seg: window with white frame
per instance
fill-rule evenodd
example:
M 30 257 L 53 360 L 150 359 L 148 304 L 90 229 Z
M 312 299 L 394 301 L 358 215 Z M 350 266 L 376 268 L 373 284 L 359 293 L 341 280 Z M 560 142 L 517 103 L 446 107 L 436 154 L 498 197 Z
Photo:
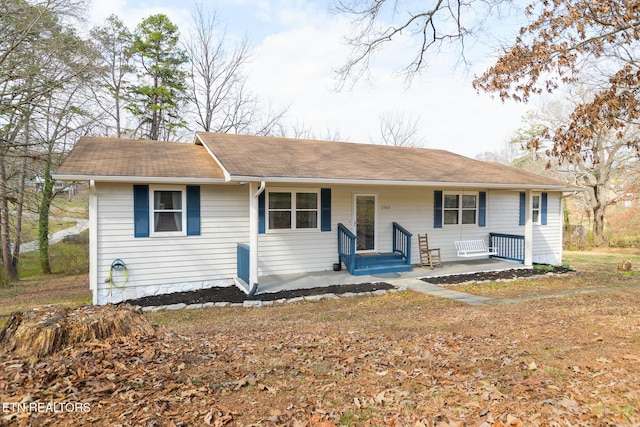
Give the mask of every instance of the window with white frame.
M 535 224 L 540 224 L 541 212 L 541 206 L 540 199 L 541 199 L 540 195 L 532 195 L 532 222 Z
M 185 197 L 185 192 L 183 188 L 161 188 L 151 188 L 150 194 L 151 216 L 151 226 L 152 234 L 161 235 L 184 235 L 186 226 L 186 216 L 184 210 L 186 203 Z
M 302 229 L 318 229 L 319 207 L 319 191 L 315 190 L 303 190 L 289 191 L 275 190 L 268 192 L 268 199 L 267 203 L 268 215 L 268 226 L 269 230 Z
M 472 225 L 477 224 L 478 204 L 478 194 L 445 193 L 443 197 L 443 221 L 444 225 L 455 225 L 459 224 L 466 225 Z

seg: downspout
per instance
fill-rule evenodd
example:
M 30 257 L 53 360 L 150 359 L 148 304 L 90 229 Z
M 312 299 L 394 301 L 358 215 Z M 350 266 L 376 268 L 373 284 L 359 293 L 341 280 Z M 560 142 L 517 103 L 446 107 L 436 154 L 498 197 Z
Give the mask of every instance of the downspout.
M 256 192 L 252 194 L 251 207 L 252 215 L 250 215 L 251 224 L 250 225 L 250 269 L 249 280 L 250 278 L 248 297 L 253 296 L 256 292 L 258 288 L 258 249 L 259 241 L 258 236 L 259 232 L 258 227 L 258 200 L 260 196 L 264 191 L 266 187 L 265 181 L 261 181 L 260 185 Z M 253 190 L 253 184 L 250 184 L 250 190 Z
M 101 305 L 105 303 L 99 300 L 98 279 L 98 241 L 97 237 L 98 233 L 98 214 L 97 216 L 98 204 L 97 191 L 94 180 L 90 180 L 89 197 L 89 256 L 90 260 L 89 265 L 90 275 L 89 273 L 90 287 L 92 294 L 92 303 L 95 305 Z
M 264 192 L 266 185 L 265 181 L 261 181 L 260 187 L 258 189 L 254 196 L 256 199 Z

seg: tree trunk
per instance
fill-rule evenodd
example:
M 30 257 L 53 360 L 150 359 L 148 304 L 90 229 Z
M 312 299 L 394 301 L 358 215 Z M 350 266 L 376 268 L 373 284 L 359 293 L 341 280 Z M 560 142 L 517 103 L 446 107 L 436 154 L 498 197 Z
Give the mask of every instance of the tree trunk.
M 593 245 L 596 247 L 608 246 L 608 243 L 604 236 L 604 232 L 605 210 L 603 206 L 599 204 L 598 206 L 593 208 L 593 224 L 592 228 L 593 240 Z
M 24 202 L 25 184 L 27 164 L 27 156 L 28 146 L 26 143 L 23 148 L 23 155 L 19 177 L 16 206 L 15 221 L 14 239 L 13 252 L 11 256 L 12 267 L 15 272 L 15 278 L 17 279 L 19 275 L 19 260 L 21 243 L 22 223 Z
M 0 237 L 2 249 L 2 261 L 7 282 L 17 280 L 17 271 L 14 267 L 12 256 L 10 237 L 10 228 L 9 195 L 8 181 L 6 171 L 5 159 L 4 155 L 0 155 Z
M 604 224 L 605 212 L 607 204 L 606 197 L 606 190 L 605 186 L 601 184 L 592 186 L 593 194 L 591 202 L 591 208 L 593 215 L 592 232 L 593 246 L 598 247 L 607 246 L 608 244 L 604 236 Z
M 39 243 L 39 255 L 40 269 L 43 274 L 51 274 L 51 268 L 49 254 L 49 215 L 53 192 L 54 181 L 51 175 L 51 155 L 48 154 L 44 170 L 42 194 L 42 199 L 40 204 L 38 229 L 39 231 L 38 237 Z

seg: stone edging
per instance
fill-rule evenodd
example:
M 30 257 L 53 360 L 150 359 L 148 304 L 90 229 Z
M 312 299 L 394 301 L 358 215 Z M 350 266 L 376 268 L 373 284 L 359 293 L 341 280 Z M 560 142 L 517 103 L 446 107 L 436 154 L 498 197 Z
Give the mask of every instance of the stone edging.
M 401 287 L 387 290 L 379 290 L 368 292 L 359 292 L 357 293 L 349 292 L 341 294 L 335 294 L 331 293 L 286 299 L 285 298 L 271 301 L 251 300 L 246 300 L 242 303 L 218 302 L 211 302 L 195 304 L 186 304 L 182 303 L 158 306 L 135 307 L 140 309 L 144 312 L 155 312 L 167 310 L 172 311 L 184 309 L 188 310 L 215 307 L 236 307 L 255 308 L 279 304 L 302 302 L 303 301 L 313 302 L 330 299 L 336 299 L 360 296 L 375 296 L 384 295 L 388 293 L 394 293 L 407 290 Z

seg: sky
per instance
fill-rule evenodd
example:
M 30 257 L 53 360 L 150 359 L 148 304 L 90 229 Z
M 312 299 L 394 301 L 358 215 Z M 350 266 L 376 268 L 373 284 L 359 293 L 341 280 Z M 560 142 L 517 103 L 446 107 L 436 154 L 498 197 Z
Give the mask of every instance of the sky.
M 343 64 L 350 52 L 343 39 L 350 24 L 348 17 L 334 14 L 327 8 L 327 0 L 218 0 L 214 2 L 202 0 L 205 9 L 215 10 L 220 23 L 227 30 L 227 39 L 240 38 L 246 34 L 253 48 L 253 59 L 245 68 L 250 90 L 277 108 L 290 107 L 285 120 L 291 126 L 296 125 L 311 129 L 318 137 L 338 133 L 341 140 L 366 143 L 379 140 L 380 117 L 385 114 L 401 115 L 412 121 L 417 120 L 424 147 L 443 149 L 470 157 L 486 152 L 500 152 L 521 124 L 521 117 L 531 106 L 493 99 L 485 93 L 479 94 L 472 88 L 473 74 L 480 74 L 492 63 L 489 55 L 475 58 L 471 69 L 457 66 L 458 56 L 444 52 L 430 57 L 426 70 L 410 84 L 394 70 L 412 53 L 406 43 L 399 43 L 381 52 L 374 63 L 371 79 L 338 91 L 335 71 Z M 144 18 L 152 14 L 164 13 L 184 32 L 188 31 L 196 0 L 109 0 L 92 0 L 90 11 L 91 25 L 101 25 L 109 15 L 116 14 L 132 29 Z

